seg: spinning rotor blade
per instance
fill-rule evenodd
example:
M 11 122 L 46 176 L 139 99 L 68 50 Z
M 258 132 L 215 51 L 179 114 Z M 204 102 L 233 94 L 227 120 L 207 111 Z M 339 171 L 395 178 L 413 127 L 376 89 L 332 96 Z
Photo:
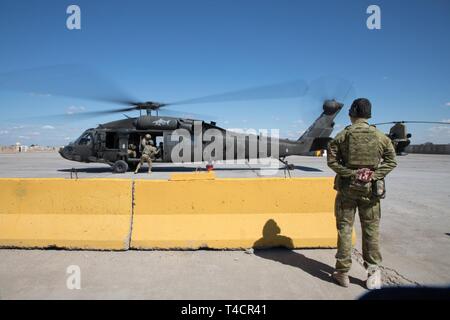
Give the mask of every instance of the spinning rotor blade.
M 343 78 L 337 77 L 328 76 L 324 76 L 310 82 L 309 86 L 309 90 L 308 94 L 322 102 L 326 100 L 334 100 L 342 102 L 350 96 L 354 96 L 355 92 L 353 83 L 350 81 Z
M 343 79 L 332 79 L 328 77 L 320 78 L 309 85 L 304 80 L 298 80 L 269 85 L 255 87 L 218 94 L 172 102 L 173 103 L 140 102 L 132 97 L 115 83 L 91 68 L 81 65 L 56 65 L 29 69 L 6 73 L 0 73 L 0 90 L 11 90 L 40 95 L 54 95 L 93 100 L 127 106 L 122 108 L 54 115 L 54 118 L 69 119 L 94 117 L 117 113 L 121 113 L 138 110 L 158 110 L 167 106 L 225 102 L 290 98 L 302 97 L 309 93 L 323 100 L 332 99 L 343 101 L 353 87 L 351 83 Z M 189 112 L 184 113 L 195 115 Z
M 304 96 L 307 92 L 308 86 L 306 82 L 302 80 L 295 80 L 276 84 L 254 87 L 241 90 L 225 92 L 227 93 L 210 95 L 202 97 L 178 101 L 166 104 L 169 105 L 181 105 L 192 104 L 215 103 L 238 101 L 261 100 L 271 99 L 292 98 Z
M 393 121 L 389 122 L 386 122 L 373 124 L 376 125 L 380 125 L 393 124 L 402 123 L 400 124 L 408 123 L 425 124 L 443 124 L 450 125 L 450 122 L 446 122 L 430 121 Z
M 135 100 L 115 83 L 109 80 L 98 72 L 86 66 L 80 65 L 55 65 L 4 73 L 0 73 L 0 90 L 8 90 L 28 93 L 38 95 L 53 95 L 87 99 L 125 105 L 136 105 Z

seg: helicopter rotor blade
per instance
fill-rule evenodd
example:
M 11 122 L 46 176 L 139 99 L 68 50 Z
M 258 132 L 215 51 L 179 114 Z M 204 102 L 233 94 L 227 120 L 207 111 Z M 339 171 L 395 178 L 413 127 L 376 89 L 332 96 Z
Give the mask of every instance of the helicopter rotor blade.
M 346 79 L 340 77 L 330 76 L 323 76 L 310 82 L 309 85 L 308 95 L 312 96 L 320 101 L 330 100 L 334 100 L 342 102 L 346 100 L 347 98 L 355 95 L 355 90 L 353 82 Z
M 33 68 L 4 73 L 0 73 L 0 90 L 6 90 L 41 95 L 52 95 L 94 100 L 98 101 L 124 105 L 135 105 L 137 101 L 115 83 L 97 71 L 85 65 L 65 64 L 61 65 L 57 65 Z
M 85 118 L 100 116 L 117 113 L 121 113 L 138 110 L 157 110 L 175 105 L 182 105 L 238 101 L 261 100 L 303 97 L 308 94 L 318 97 L 323 101 L 329 99 L 335 99 L 341 102 L 348 96 L 353 88 L 353 84 L 343 79 L 333 79 L 329 77 L 322 77 L 308 84 L 305 80 L 296 80 L 274 84 L 255 87 L 195 98 L 177 101 L 171 103 L 139 102 L 122 89 L 118 85 L 90 67 L 84 65 L 66 64 L 34 68 L 0 74 L 0 90 L 10 90 L 38 94 L 64 96 L 117 104 L 128 107 L 122 108 L 54 115 L 57 117 L 65 119 Z
M 379 125 L 394 124 L 400 123 L 402 124 L 407 123 L 424 124 L 441 124 L 450 125 L 450 122 L 429 121 L 428 121 L 393 121 L 389 122 L 386 122 L 373 124 L 375 125 Z
M 167 103 L 166 106 L 175 105 L 197 104 L 210 103 L 219 103 L 237 101 L 262 100 L 290 98 L 303 97 L 307 92 L 308 86 L 306 82 L 302 80 L 295 80 L 293 81 L 285 82 L 269 85 L 254 87 L 233 91 L 229 91 L 224 93 L 211 95 Z

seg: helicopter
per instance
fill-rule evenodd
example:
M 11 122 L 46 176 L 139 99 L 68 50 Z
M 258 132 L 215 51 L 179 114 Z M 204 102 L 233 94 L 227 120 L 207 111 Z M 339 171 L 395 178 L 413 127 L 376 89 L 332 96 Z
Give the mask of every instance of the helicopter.
M 135 110 L 145 110 L 147 114 L 101 124 L 97 127 L 88 129 L 75 141 L 59 150 L 60 155 L 67 160 L 82 162 L 91 162 L 104 163 L 110 165 L 114 173 L 126 173 L 130 167 L 133 171 L 139 161 L 142 150 L 142 138 L 150 133 L 154 146 L 159 139 L 158 147 L 160 151 L 156 160 L 162 162 L 179 162 L 174 159 L 174 150 L 179 142 L 178 137 L 173 138 L 176 130 L 182 129 L 188 132 L 188 139 L 194 141 L 195 126 L 199 127 L 200 136 L 204 136 L 209 130 L 214 130 L 219 133 L 221 152 L 205 153 L 212 141 L 200 141 L 200 158 L 195 158 L 195 152 L 187 152 L 191 154 L 184 158 L 185 162 L 206 161 L 209 167 L 215 161 L 244 159 L 248 160 L 263 157 L 277 157 L 290 171 L 294 167 L 285 160 L 286 156 L 297 155 L 307 155 L 314 151 L 325 149 L 329 141 L 334 127 L 334 119 L 342 108 L 343 104 L 334 100 L 326 100 L 322 107 L 323 111 L 310 127 L 295 141 L 286 139 L 279 139 L 257 135 L 232 132 L 220 127 L 213 121 L 209 121 L 154 115 L 151 111 L 157 111 L 168 104 L 152 102 L 135 103 L 129 108 L 109 111 L 113 113 Z M 139 146 L 134 157 L 129 156 L 128 149 L 130 145 Z M 256 152 L 250 152 L 252 141 L 256 142 Z M 273 145 L 277 146 L 278 150 L 273 150 Z M 263 154 L 262 149 L 266 150 Z
M 151 101 L 140 101 L 132 97 L 120 87 L 94 69 L 83 65 L 57 65 L 29 69 L 0 74 L 0 88 L 14 91 L 47 93 L 53 95 L 80 98 L 115 104 L 115 109 L 81 112 L 65 116 L 65 120 L 73 121 L 80 118 L 122 113 L 126 118 L 101 124 L 94 128 L 87 129 L 74 141 L 59 149 L 59 153 L 64 159 L 87 163 L 103 163 L 111 166 L 114 173 L 124 173 L 136 167 L 140 160 L 143 149 L 142 141 L 144 136 L 149 134 L 154 145 L 160 148 L 155 161 L 164 163 L 207 162 L 209 167 L 216 161 L 228 160 L 277 159 L 291 171 L 294 167 L 286 161 L 286 157 L 293 155 L 307 155 L 326 148 L 335 125 L 334 120 L 342 108 L 345 98 L 353 88 L 353 84 L 343 79 L 332 80 L 319 78 L 314 82 L 308 83 L 302 80 L 297 80 L 211 95 L 197 98 L 166 103 Z M 320 97 L 315 97 L 322 103 L 322 109 L 318 117 L 297 140 L 282 139 L 264 134 L 239 133 L 219 127 L 215 121 L 200 120 L 203 116 L 176 117 L 159 114 L 160 112 L 175 111 L 167 108 L 175 105 L 273 99 L 302 97 L 316 88 Z M 181 151 L 177 149 L 182 141 L 191 143 Z M 130 117 L 125 113 L 139 111 L 139 117 Z M 131 146 L 135 147 L 135 153 L 128 152 Z M 216 133 L 210 138 L 210 132 Z M 185 136 L 179 137 L 181 131 Z
M 411 141 L 412 134 L 407 132 L 406 123 L 423 124 L 435 124 L 450 125 L 450 122 L 426 121 L 393 121 L 380 123 L 375 124 L 375 126 L 391 124 L 394 124 L 390 129 L 388 134 L 386 134 L 391 140 L 397 155 L 406 155 L 405 152 L 406 148 L 410 145 Z

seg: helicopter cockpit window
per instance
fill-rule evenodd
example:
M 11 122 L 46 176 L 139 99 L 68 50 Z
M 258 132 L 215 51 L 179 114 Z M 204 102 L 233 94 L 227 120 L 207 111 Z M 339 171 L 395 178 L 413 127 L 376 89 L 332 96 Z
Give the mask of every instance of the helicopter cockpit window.
M 92 139 L 92 134 L 89 132 L 85 133 L 80 137 L 80 138 L 78 142 L 79 145 L 89 145 L 91 143 Z

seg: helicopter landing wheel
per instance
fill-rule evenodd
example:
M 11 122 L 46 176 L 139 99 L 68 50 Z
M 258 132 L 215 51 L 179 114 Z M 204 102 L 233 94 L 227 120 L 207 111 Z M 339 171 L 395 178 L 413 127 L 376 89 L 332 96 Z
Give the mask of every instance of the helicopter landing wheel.
M 126 162 L 122 160 L 119 160 L 115 162 L 113 166 L 113 172 L 116 173 L 123 173 L 127 172 L 128 168 L 128 164 Z

